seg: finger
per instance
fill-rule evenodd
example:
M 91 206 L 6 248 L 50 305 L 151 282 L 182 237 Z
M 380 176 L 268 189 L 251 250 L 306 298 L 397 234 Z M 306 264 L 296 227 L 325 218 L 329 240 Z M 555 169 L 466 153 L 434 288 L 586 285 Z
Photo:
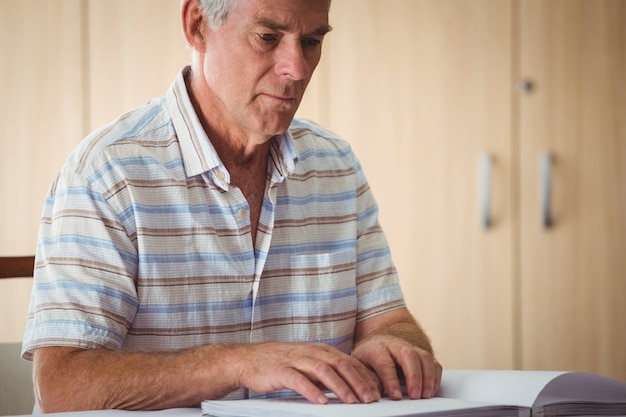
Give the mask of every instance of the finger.
M 299 371 L 303 373 L 309 380 L 316 382 L 335 394 L 343 403 L 355 403 L 357 400 L 357 395 L 345 378 L 341 376 L 341 372 L 325 360 L 309 358 L 303 358 L 297 366 Z
M 327 404 L 328 399 L 322 390 L 306 376 L 300 372 L 292 368 L 286 368 L 282 370 L 280 377 L 282 380 L 282 385 L 287 389 L 293 390 L 303 396 L 312 403 L 319 404 Z
M 435 380 L 433 392 L 434 397 L 437 393 L 441 385 L 443 367 L 435 358 L 434 362 L 435 370 Z
M 404 354 L 397 359 L 405 375 L 407 389 L 407 393 L 411 399 L 430 398 L 436 393 L 439 386 L 441 378 L 441 366 L 430 353 L 419 349 L 413 349 L 409 352 L 404 351 Z
M 317 352 L 315 359 L 320 360 L 324 363 L 328 364 L 334 373 L 327 373 L 330 379 L 323 381 L 328 389 L 335 393 L 341 399 L 345 402 L 355 402 L 357 398 L 361 403 L 367 403 L 378 401 L 381 395 L 380 382 L 376 374 L 355 357 L 351 356 L 332 348 L 325 347 L 321 352 Z M 322 364 L 318 364 L 320 370 L 329 371 Z M 345 387 L 349 387 L 349 392 L 342 394 Z M 341 379 L 335 379 L 335 374 Z M 351 394 L 355 395 L 354 401 Z
M 435 368 L 435 361 L 430 354 L 427 355 L 421 355 L 422 383 L 422 389 L 421 398 L 430 398 L 434 395 L 435 389 L 435 377 L 436 373 Z
M 442 372 L 442 365 L 434 358 L 429 354 L 422 356 L 422 398 L 431 398 L 435 396 L 441 384 Z
M 349 384 L 353 391 L 357 396 L 360 402 L 367 403 L 378 401 L 381 395 L 380 381 L 377 375 L 360 361 L 348 355 L 338 363 L 337 369 L 342 378 Z
M 407 395 L 412 399 L 418 399 L 422 398 L 422 366 L 418 356 L 413 354 L 411 355 L 405 356 L 398 361 L 405 375 L 405 379 Z
M 395 361 L 390 355 L 386 357 L 380 357 L 375 360 L 377 361 L 370 362 L 370 364 L 376 373 L 382 385 L 384 390 L 391 399 L 398 400 L 402 398 L 402 389 L 397 367 Z

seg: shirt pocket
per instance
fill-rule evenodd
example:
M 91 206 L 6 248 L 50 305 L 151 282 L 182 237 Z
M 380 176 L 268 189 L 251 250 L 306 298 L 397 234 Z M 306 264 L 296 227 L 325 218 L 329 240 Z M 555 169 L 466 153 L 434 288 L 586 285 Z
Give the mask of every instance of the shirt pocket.
M 357 305 L 356 274 L 356 252 L 352 250 L 338 250 L 338 251 L 292 255 L 290 262 L 290 269 L 292 274 L 290 295 L 291 301 L 289 308 L 292 322 L 292 336 L 294 341 L 326 343 L 348 353 L 351 349 L 356 321 Z

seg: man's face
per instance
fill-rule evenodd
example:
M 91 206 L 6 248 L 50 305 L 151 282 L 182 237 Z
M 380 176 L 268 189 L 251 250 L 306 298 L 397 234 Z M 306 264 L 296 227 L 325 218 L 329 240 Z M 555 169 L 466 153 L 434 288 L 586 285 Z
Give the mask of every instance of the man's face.
M 216 30 L 206 30 L 205 54 L 201 55 L 203 72 L 209 92 L 214 98 L 212 111 L 216 110 L 226 127 L 239 129 L 266 140 L 275 135 L 285 132 L 294 116 L 315 68 L 320 60 L 322 39 L 330 29 L 328 24 L 329 0 L 240 0 L 223 25 Z

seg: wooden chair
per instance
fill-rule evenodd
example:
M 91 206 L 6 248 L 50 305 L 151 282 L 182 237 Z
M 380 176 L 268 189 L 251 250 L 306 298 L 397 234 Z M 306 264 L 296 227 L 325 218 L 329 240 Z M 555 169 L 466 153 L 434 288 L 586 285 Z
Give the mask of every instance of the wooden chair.
M 34 256 L 21 256 L 17 257 L 0 257 L 0 279 L 7 278 L 15 278 L 32 277 L 34 269 Z

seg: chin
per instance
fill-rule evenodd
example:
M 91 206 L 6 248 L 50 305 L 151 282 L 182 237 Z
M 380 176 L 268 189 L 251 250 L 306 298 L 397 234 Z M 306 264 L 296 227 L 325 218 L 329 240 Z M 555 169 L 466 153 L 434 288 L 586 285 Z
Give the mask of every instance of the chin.
M 271 137 L 283 134 L 287 131 L 292 121 L 294 116 L 292 115 L 288 117 L 281 117 L 277 119 L 263 123 L 260 131 L 265 132 L 265 134 Z

